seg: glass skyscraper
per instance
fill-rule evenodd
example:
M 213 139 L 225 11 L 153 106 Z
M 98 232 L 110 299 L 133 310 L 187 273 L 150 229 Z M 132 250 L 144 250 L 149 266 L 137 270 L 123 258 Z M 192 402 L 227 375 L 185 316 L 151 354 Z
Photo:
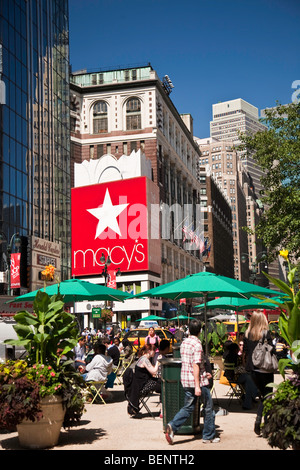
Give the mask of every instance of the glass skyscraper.
M 23 271 L 30 254 L 26 248 L 31 236 L 52 242 L 61 243 L 61 278 L 70 277 L 70 172 L 69 109 L 69 27 L 68 0 L 0 0 L 0 232 L 9 243 L 14 233 L 19 233 L 22 239 L 23 259 L 22 263 Z M 0 271 L 5 271 L 6 255 L 6 244 L 0 245 Z

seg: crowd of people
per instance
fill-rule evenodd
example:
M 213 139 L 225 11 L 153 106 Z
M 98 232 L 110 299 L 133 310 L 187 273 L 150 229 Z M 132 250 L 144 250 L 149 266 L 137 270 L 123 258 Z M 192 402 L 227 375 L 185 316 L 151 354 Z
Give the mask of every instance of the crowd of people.
M 220 437 L 216 435 L 214 406 L 211 392 L 212 378 L 211 369 L 206 365 L 210 362 L 205 356 L 199 336 L 201 329 L 201 323 L 197 320 L 190 320 L 188 328 L 176 328 L 171 326 L 179 335 L 181 362 L 181 374 L 180 378 L 184 393 L 184 403 L 182 407 L 168 423 L 165 434 L 166 439 L 169 444 L 174 444 L 176 433 L 194 411 L 197 400 L 202 399 L 204 422 L 202 437 L 203 443 L 216 443 L 220 441 Z M 254 432 L 259 435 L 261 430 L 264 397 L 272 391 L 268 385 L 274 381 L 274 374 L 260 370 L 253 365 L 252 354 L 255 347 L 261 339 L 265 340 L 273 347 L 272 351 L 279 358 L 285 357 L 287 353 L 287 346 L 282 338 L 277 335 L 271 336 L 265 315 L 260 312 L 253 312 L 247 330 L 239 335 L 236 343 L 230 336 L 224 346 L 223 363 L 230 363 L 233 367 L 226 371 L 228 379 L 241 385 L 244 391 L 243 404 L 243 409 L 252 409 L 254 402 L 258 403 Z M 120 354 L 127 357 L 133 354 L 133 349 L 129 341 L 121 340 L 121 330 L 115 334 L 113 328 L 104 331 L 93 331 L 85 329 L 74 351 L 75 357 L 75 367 L 82 373 L 85 380 L 91 381 L 107 380 L 105 388 L 112 388 L 116 375 L 113 370 L 119 365 Z M 126 372 L 123 378 L 125 396 L 128 402 L 127 411 L 130 416 L 135 417 L 139 415 L 140 396 L 154 391 L 161 396 L 161 360 L 170 354 L 170 342 L 165 339 L 161 340 L 155 332 L 154 327 L 150 327 L 143 347 L 139 349 L 137 361 Z M 93 348 L 91 359 L 89 351 L 91 344 Z

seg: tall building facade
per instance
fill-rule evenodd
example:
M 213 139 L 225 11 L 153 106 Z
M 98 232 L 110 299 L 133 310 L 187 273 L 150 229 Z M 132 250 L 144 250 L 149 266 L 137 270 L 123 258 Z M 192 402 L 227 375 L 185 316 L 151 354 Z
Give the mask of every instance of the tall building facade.
M 11 250 L 15 251 L 14 242 L 16 232 L 21 238 L 21 292 L 42 285 L 38 275 L 45 265 L 52 261 L 56 266 L 59 275 L 62 279 L 70 276 L 70 173 L 69 114 L 69 27 L 68 0 L 1 0 L 0 7 L 1 102 L 0 111 L 0 231 L 3 242 L 0 247 L 0 271 L 5 273 L 9 258 L 7 250 L 11 241 Z M 2 294 L 7 292 L 7 281 L 0 284 Z
M 225 150 L 231 147 L 235 152 L 235 164 L 232 169 L 235 176 L 229 180 L 231 194 L 228 193 L 238 212 L 233 209 L 233 225 L 235 260 L 235 277 L 246 281 L 251 277 L 261 284 L 266 284 L 266 279 L 259 273 L 261 256 L 266 251 L 261 240 L 257 239 L 255 233 L 248 232 L 246 242 L 243 227 L 254 230 L 263 210 L 260 198 L 262 187 L 260 179 L 262 175 L 262 170 L 251 157 L 239 149 L 240 139 L 240 134 L 252 135 L 257 132 L 266 130 L 266 126 L 260 122 L 258 109 L 241 98 L 229 101 L 217 103 L 212 106 L 213 118 L 210 124 L 210 129 L 209 150 L 205 148 L 205 139 L 196 139 L 202 150 L 210 153 L 218 143 L 220 148 L 225 145 Z M 216 173 L 223 185 L 229 189 L 228 182 L 226 178 L 229 169 L 224 167 L 221 174 Z M 210 163 L 212 170 L 214 163 L 211 158 Z M 255 268 L 257 273 L 252 273 Z
M 183 230 L 196 235 L 196 226 L 205 211 L 205 207 L 200 207 L 202 198 L 197 173 L 200 155 L 200 151 L 193 138 L 193 122 L 190 114 L 180 115 L 170 98 L 168 89 L 149 64 L 144 67 L 90 73 L 84 70 L 72 73 L 70 80 L 71 122 L 71 159 L 78 164 L 85 161 L 102 160 L 106 155 L 118 161 L 130 161 L 131 155 L 133 160 L 135 153 L 140 151 L 150 163 L 150 178 L 158 189 L 158 199 L 160 208 L 171 208 L 175 206 L 182 208 L 186 205 L 190 207 L 189 217 L 176 218 L 176 214 L 169 212 L 169 233 L 166 235 L 163 229 L 164 219 L 160 213 L 161 259 L 158 273 L 148 273 L 148 283 L 143 289 L 153 287 L 153 283 L 167 283 L 204 269 L 204 264 L 199 249 L 194 245 L 188 249 Z M 138 286 L 143 273 L 123 273 L 117 281 L 118 287 L 125 280 L 133 285 L 133 293 Z
M 197 168 L 200 152 L 193 140 L 193 135 L 172 103 L 155 71 L 149 66 L 134 69 L 107 71 L 96 73 L 88 73 L 84 71 L 72 74 L 70 82 L 71 94 L 71 138 L 72 160 L 79 163 L 86 159 L 96 159 L 106 154 L 113 154 L 117 159 L 123 155 L 130 155 L 132 151 L 141 150 L 151 162 L 153 182 L 159 187 L 159 201 L 171 207 L 173 203 L 196 205 L 200 200 L 199 184 L 197 178 Z M 164 243 L 162 257 L 165 261 L 162 271 L 162 282 L 168 282 L 201 270 L 202 263 L 197 254 L 191 251 L 182 250 L 182 240 L 174 238 L 174 230 L 170 230 L 170 239 Z
M 246 217 L 246 199 L 242 187 L 240 165 L 235 148 L 231 141 L 221 141 L 211 138 L 206 138 L 200 139 L 195 137 L 195 141 L 199 147 L 201 154 L 200 162 L 201 167 L 205 167 L 207 172 L 215 182 L 215 183 L 226 196 L 230 202 L 232 213 L 232 230 L 233 246 L 234 278 L 249 282 L 249 271 L 247 267 L 241 260 L 241 254 L 248 251 L 247 233 L 241 228 L 247 224 Z

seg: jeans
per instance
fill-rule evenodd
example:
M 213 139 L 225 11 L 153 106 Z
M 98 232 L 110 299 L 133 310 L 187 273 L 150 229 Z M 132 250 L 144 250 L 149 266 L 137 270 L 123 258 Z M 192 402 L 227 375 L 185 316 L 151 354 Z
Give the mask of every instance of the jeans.
M 213 405 L 213 402 L 210 390 L 208 387 L 204 386 L 205 387 L 201 387 L 201 397 L 203 404 L 204 421 L 204 425 L 202 435 L 202 439 L 207 440 L 214 439 L 215 435 L 215 413 Z
M 215 413 L 213 407 L 213 402 L 210 391 L 209 387 L 201 387 L 201 398 L 203 403 L 204 419 L 204 426 L 202 436 L 203 439 L 213 439 L 215 436 Z M 194 411 L 195 405 L 197 398 L 195 395 L 195 388 L 184 388 L 185 397 L 184 398 L 184 405 L 175 416 L 169 424 L 170 424 L 175 434 L 178 430 L 181 427 Z

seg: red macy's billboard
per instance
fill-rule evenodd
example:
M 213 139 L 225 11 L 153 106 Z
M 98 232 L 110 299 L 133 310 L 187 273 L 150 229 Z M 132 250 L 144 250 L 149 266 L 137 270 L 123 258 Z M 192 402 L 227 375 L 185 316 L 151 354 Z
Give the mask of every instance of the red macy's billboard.
M 151 205 L 159 203 L 158 187 L 146 177 L 138 177 L 99 184 L 73 188 L 71 198 L 72 224 L 72 275 L 79 276 L 101 274 L 104 266 L 100 259 L 103 253 L 105 258 L 110 257 L 111 261 L 110 270 L 118 269 L 122 272 L 149 270 L 160 273 L 160 239 L 151 239 L 150 234 Z

